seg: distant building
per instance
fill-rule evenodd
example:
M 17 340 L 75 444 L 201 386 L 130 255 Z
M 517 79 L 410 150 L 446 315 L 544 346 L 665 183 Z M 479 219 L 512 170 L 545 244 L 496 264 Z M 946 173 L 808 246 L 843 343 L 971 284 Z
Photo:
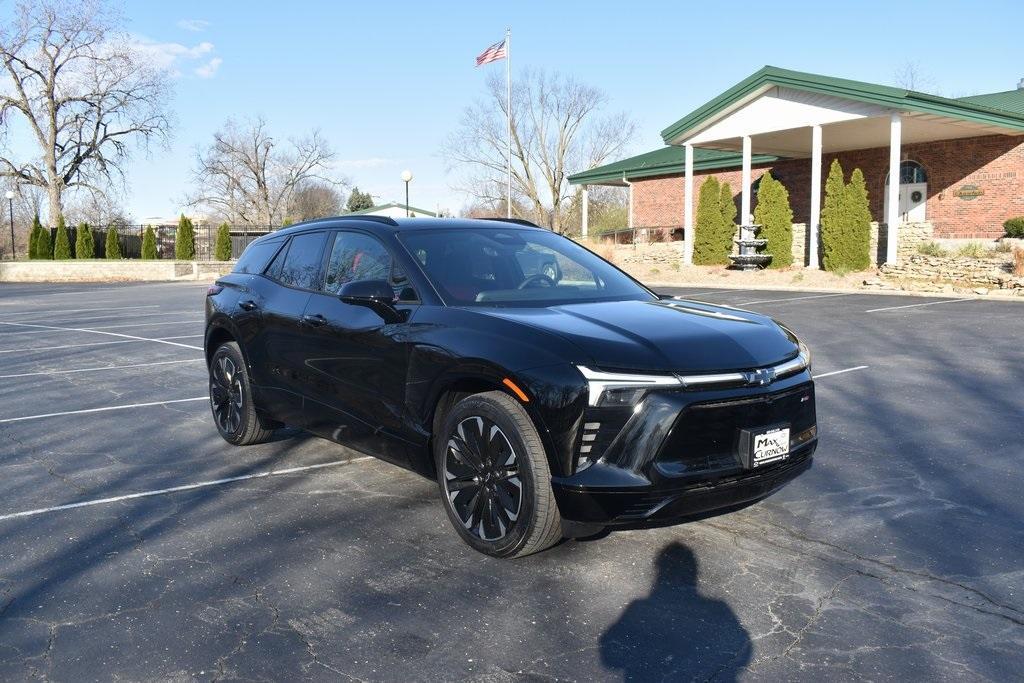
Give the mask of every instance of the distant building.
M 374 215 L 385 216 L 393 218 L 401 218 L 409 216 L 414 217 L 428 217 L 433 218 L 437 217 L 437 213 L 399 203 L 388 203 L 371 207 L 367 209 L 351 212 L 343 215 Z

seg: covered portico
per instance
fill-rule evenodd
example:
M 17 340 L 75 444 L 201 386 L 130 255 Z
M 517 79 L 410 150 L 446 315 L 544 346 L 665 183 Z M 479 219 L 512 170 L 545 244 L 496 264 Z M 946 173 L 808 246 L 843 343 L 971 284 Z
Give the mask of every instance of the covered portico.
M 991 135 L 1020 135 L 1024 129 L 1024 117 L 964 100 L 954 100 L 890 87 L 766 67 L 662 131 L 665 144 L 682 149 L 684 263 L 692 263 L 694 228 L 695 165 L 712 154 L 737 160 L 740 168 L 740 224 L 752 222 L 752 166 L 767 159 L 784 159 L 791 169 L 795 160 L 807 160 L 806 183 L 801 190 L 790 177 L 786 183 L 789 193 L 808 193 L 807 267 L 818 269 L 823 163 L 827 157 L 861 150 L 888 149 L 888 178 L 901 178 L 900 182 L 886 182 L 882 229 L 886 237 L 884 262 L 896 262 L 899 226 L 906 216 L 906 201 L 901 202 L 903 149 L 908 145 Z M 623 168 L 621 184 L 628 185 L 629 171 Z M 584 190 L 584 218 L 587 212 Z

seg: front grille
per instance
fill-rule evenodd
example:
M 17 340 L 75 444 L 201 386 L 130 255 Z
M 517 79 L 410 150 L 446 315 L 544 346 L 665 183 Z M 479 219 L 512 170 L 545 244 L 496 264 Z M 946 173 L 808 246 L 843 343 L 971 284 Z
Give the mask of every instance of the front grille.
M 741 468 L 742 464 L 738 451 L 739 430 L 745 429 L 753 430 L 783 423 L 790 423 L 791 450 L 795 450 L 813 435 L 809 432 L 816 424 L 813 385 L 806 384 L 784 391 L 745 398 L 692 404 L 681 412 L 657 457 L 659 469 L 665 474 L 681 476 L 725 472 Z

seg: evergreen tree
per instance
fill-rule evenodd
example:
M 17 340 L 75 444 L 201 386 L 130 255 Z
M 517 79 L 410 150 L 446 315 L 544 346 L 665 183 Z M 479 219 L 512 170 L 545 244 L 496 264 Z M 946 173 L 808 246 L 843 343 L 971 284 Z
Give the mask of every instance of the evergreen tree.
M 157 258 L 157 249 L 156 236 L 152 226 L 151 225 L 146 228 L 143 238 L 141 249 L 141 259 L 152 260 Z
M 122 258 L 119 240 L 116 230 L 114 226 L 110 226 L 106 234 L 105 247 L 105 258 L 109 260 L 119 260 Z
M 737 214 L 737 210 L 732 191 L 728 182 L 723 182 L 720 191 L 720 205 L 722 213 L 722 223 L 719 234 L 719 243 L 718 250 L 726 254 L 726 260 L 728 255 L 732 253 L 737 229 L 735 221 Z
M 230 232 L 230 228 L 227 223 L 223 223 L 218 230 L 215 247 L 215 258 L 220 261 L 227 261 L 231 259 L 232 255 L 232 242 Z
M 78 225 L 76 230 L 75 251 L 75 259 L 90 259 L 94 258 L 94 246 L 91 228 L 88 223 L 83 222 Z
M 846 235 L 848 246 L 848 266 L 851 270 L 858 271 L 867 270 L 870 266 L 870 228 L 871 218 L 869 200 L 864 176 L 860 168 L 855 168 L 852 173 L 850 182 L 845 189 L 846 212 L 847 218 Z
M 372 197 L 369 193 L 364 193 L 359 191 L 358 187 L 354 187 L 347 201 L 346 208 L 348 212 L 352 212 L 372 208 L 374 205 Z
M 838 159 L 833 159 L 826 181 L 824 201 L 822 206 L 820 236 L 824 268 L 829 271 L 847 268 L 844 246 L 846 193 L 844 174 Z
M 35 214 L 29 236 L 28 257 L 30 259 L 38 259 L 38 243 L 39 235 L 42 229 L 38 214 Z
M 59 260 L 68 260 L 72 258 L 70 241 L 64 216 L 61 213 L 58 217 L 54 246 L 54 259 Z
M 194 228 L 191 220 L 182 214 L 180 218 L 178 228 L 175 235 L 175 258 L 178 260 L 193 260 L 195 256 L 195 243 Z
M 36 258 L 46 260 L 53 258 L 53 254 L 50 229 L 47 227 L 40 226 L 36 244 Z
M 754 214 L 754 222 L 763 226 L 758 237 L 768 240 L 763 252 L 772 256 L 769 268 L 782 268 L 792 265 L 792 225 L 793 213 L 789 203 L 788 191 L 780 181 L 774 179 L 769 171 L 761 177 Z
M 701 186 L 698 195 L 698 202 L 694 227 L 693 263 L 697 265 L 712 265 L 728 263 L 728 251 L 723 251 L 720 236 L 723 224 L 723 212 L 721 204 L 721 192 L 719 183 L 715 176 L 708 176 Z
M 293 222 L 291 218 L 287 217 L 283 219 L 281 228 L 286 227 L 287 227 L 293 224 Z

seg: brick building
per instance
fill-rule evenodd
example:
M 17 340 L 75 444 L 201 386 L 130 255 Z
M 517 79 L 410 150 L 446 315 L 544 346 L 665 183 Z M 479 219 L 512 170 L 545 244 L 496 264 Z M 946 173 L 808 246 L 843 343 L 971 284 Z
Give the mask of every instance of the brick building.
M 740 220 L 749 220 L 759 177 L 768 170 L 787 187 L 796 223 L 817 227 L 820 216 L 823 179 L 833 159 L 838 157 L 848 178 L 855 167 L 865 174 L 873 218 L 880 224 L 886 250 L 881 260 L 896 261 L 899 226 L 928 223 L 937 238 L 997 238 L 1007 218 L 1024 215 L 1024 89 L 953 99 L 873 84 L 766 67 L 661 131 L 666 147 L 572 175 L 569 182 L 584 187 L 584 227 L 586 231 L 588 185 L 616 185 L 629 187 L 631 228 L 659 228 L 686 241 L 685 260 L 692 256 L 693 197 L 705 176 L 714 175 L 737 191 Z M 817 229 L 806 228 L 807 265 L 818 265 Z M 895 174 L 901 181 L 892 188 L 887 180 Z

